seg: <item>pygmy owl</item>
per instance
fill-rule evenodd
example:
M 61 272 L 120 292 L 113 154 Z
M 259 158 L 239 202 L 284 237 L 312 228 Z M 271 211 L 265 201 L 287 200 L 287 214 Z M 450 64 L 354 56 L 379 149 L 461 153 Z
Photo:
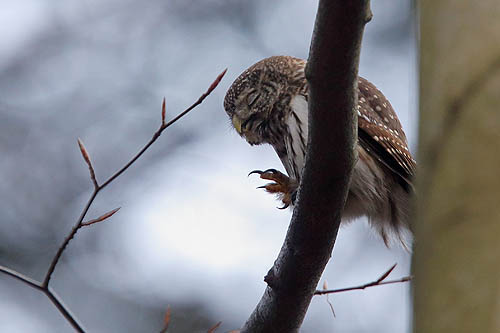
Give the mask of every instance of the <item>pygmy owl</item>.
M 242 73 L 234 82 L 225 96 L 224 107 L 235 129 L 250 145 L 271 144 L 284 165 L 288 176 L 273 169 L 253 172 L 260 174 L 261 178 L 274 181 L 262 187 L 269 192 L 280 194 L 285 207 L 293 203 L 304 165 L 307 147 L 308 127 L 308 86 L 304 72 L 306 61 L 288 56 L 275 56 L 263 60 L 255 64 Z M 392 106 L 382 93 L 371 83 L 364 78 L 358 77 L 358 140 L 356 148 L 359 158 L 355 165 L 342 218 L 342 223 L 361 216 L 367 216 L 371 225 L 377 229 L 386 244 L 388 244 L 388 235 L 394 235 L 400 239 L 403 231 L 408 229 L 409 200 L 413 191 L 412 180 L 415 170 L 416 164 L 409 151 L 405 134 Z

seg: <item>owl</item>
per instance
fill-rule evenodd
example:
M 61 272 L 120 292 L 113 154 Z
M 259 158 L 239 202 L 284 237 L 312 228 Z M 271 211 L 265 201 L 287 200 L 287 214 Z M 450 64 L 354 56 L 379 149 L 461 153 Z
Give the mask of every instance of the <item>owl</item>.
M 246 70 L 233 82 L 224 99 L 224 108 L 238 134 L 251 145 L 270 144 L 278 155 L 286 171 L 286 175 L 274 169 L 264 171 L 256 170 L 250 173 L 259 173 L 261 178 L 273 181 L 263 186 L 270 193 L 279 194 L 285 208 L 294 204 L 304 165 L 308 139 L 308 85 L 305 75 L 305 60 L 287 56 L 274 56 L 260 61 Z M 358 158 L 353 171 L 347 199 L 342 217 L 342 224 L 365 215 L 369 222 L 379 233 L 387 246 L 391 235 L 403 241 L 403 235 L 409 228 L 409 204 L 413 191 L 412 179 L 415 173 L 416 163 L 409 150 L 406 137 L 399 120 L 390 103 L 376 87 L 360 76 L 357 83 L 358 95 L 357 113 L 358 117 L 358 138 L 356 147 Z

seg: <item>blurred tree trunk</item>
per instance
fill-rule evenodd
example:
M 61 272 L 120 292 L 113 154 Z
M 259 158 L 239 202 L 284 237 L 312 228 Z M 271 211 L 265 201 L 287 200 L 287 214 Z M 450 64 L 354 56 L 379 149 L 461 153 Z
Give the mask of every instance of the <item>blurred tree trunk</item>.
M 415 273 L 415 305 L 414 332 L 500 332 L 500 18 L 500 0 L 420 0 L 420 63 L 421 67 L 420 86 L 420 117 L 419 184 L 416 229 L 416 248 L 413 268 Z

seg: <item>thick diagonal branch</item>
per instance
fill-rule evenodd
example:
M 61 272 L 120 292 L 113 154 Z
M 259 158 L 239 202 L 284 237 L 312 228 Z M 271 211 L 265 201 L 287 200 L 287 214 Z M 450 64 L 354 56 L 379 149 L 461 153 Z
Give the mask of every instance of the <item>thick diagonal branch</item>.
M 302 182 L 299 188 L 298 200 L 285 241 L 278 257 L 265 279 L 268 285 L 262 298 L 243 328 L 242 332 L 297 332 L 300 327 L 322 273 L 331 255 L 346 198 L 352 170 L 356 160 L 355 147 L 357 136 L 357 120 L 354 108 L 357 102 L 356 89 L 360 48 L 364 25 L 372 18 L 368 0 L 320 0 L 306 72 L 310 91 L 309 96 L 309 136 L 308 149 Z

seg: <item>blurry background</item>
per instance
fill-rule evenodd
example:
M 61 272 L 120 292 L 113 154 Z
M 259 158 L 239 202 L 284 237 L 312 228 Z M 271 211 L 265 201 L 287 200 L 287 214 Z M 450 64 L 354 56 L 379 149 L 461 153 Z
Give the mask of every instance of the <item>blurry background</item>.
M 92 189 L 87 170 L 76 143 L 77 136 L 82 138 L 94 162 L 98 180 L 104 180 L 126 162 L 149 139 L 160 123 L 161 98 L 167 97 L 167 117 L 172 117 L 194 101 L 226 66 L 229 72 L 214 93 L 196 110 L 167 130 L 147 154 L 99 196 L 88 217 L 92 218 L 120 205 L 122 209 L 106 222 L 81 230 L 70 244 L 53 276 L 52 287 L 90 332 L 159 332 L 167 305 L 172 306 L 171 332 L 202 332 L 222 320 L 221 332 L 240 327 L 254 308 L 265 288 L 263 278 L 279 252 L 292 212 L 278 210 L 276 199 L 255 188 L 263 183 L 256 177 L 246 177 L 250 169 L 283 168 L 270 147 L 250 147 L 232 130 L 221 104 L 228 86 L 246 67 L 267 56 L 283 54 L 307 58 L 317 1 L 211 0 L 98 1 L 4 0 L 0 3 L 0 175 L 0 263 L 40 280 L 59 245 L 76 220 Z M 411 1 L 378 0 L 371 3 L 375 18 L 367 25 L 362 52 L 360 74 L 375 83 L 391 101 L 405 128 L 413 152 L 416 140 L 415 51 Z M 336 313 L 335 319 L 324 297 L 314 297 L 303 326 L 303 332 L 410 332 L 409 284 L 398 284 L 329 296 Z M 395 262 L 399 263 L 391 277 L 408 275 L 410 255 L 396 246 L 388 250 L 363 220 L 341 228 L 332 259 L 323 276 L 330 288 L 351 286 L 375 280 Z M 4 275 L 0 275 L 0 332 L 72 332 L 71 328 L 44 295 Z

